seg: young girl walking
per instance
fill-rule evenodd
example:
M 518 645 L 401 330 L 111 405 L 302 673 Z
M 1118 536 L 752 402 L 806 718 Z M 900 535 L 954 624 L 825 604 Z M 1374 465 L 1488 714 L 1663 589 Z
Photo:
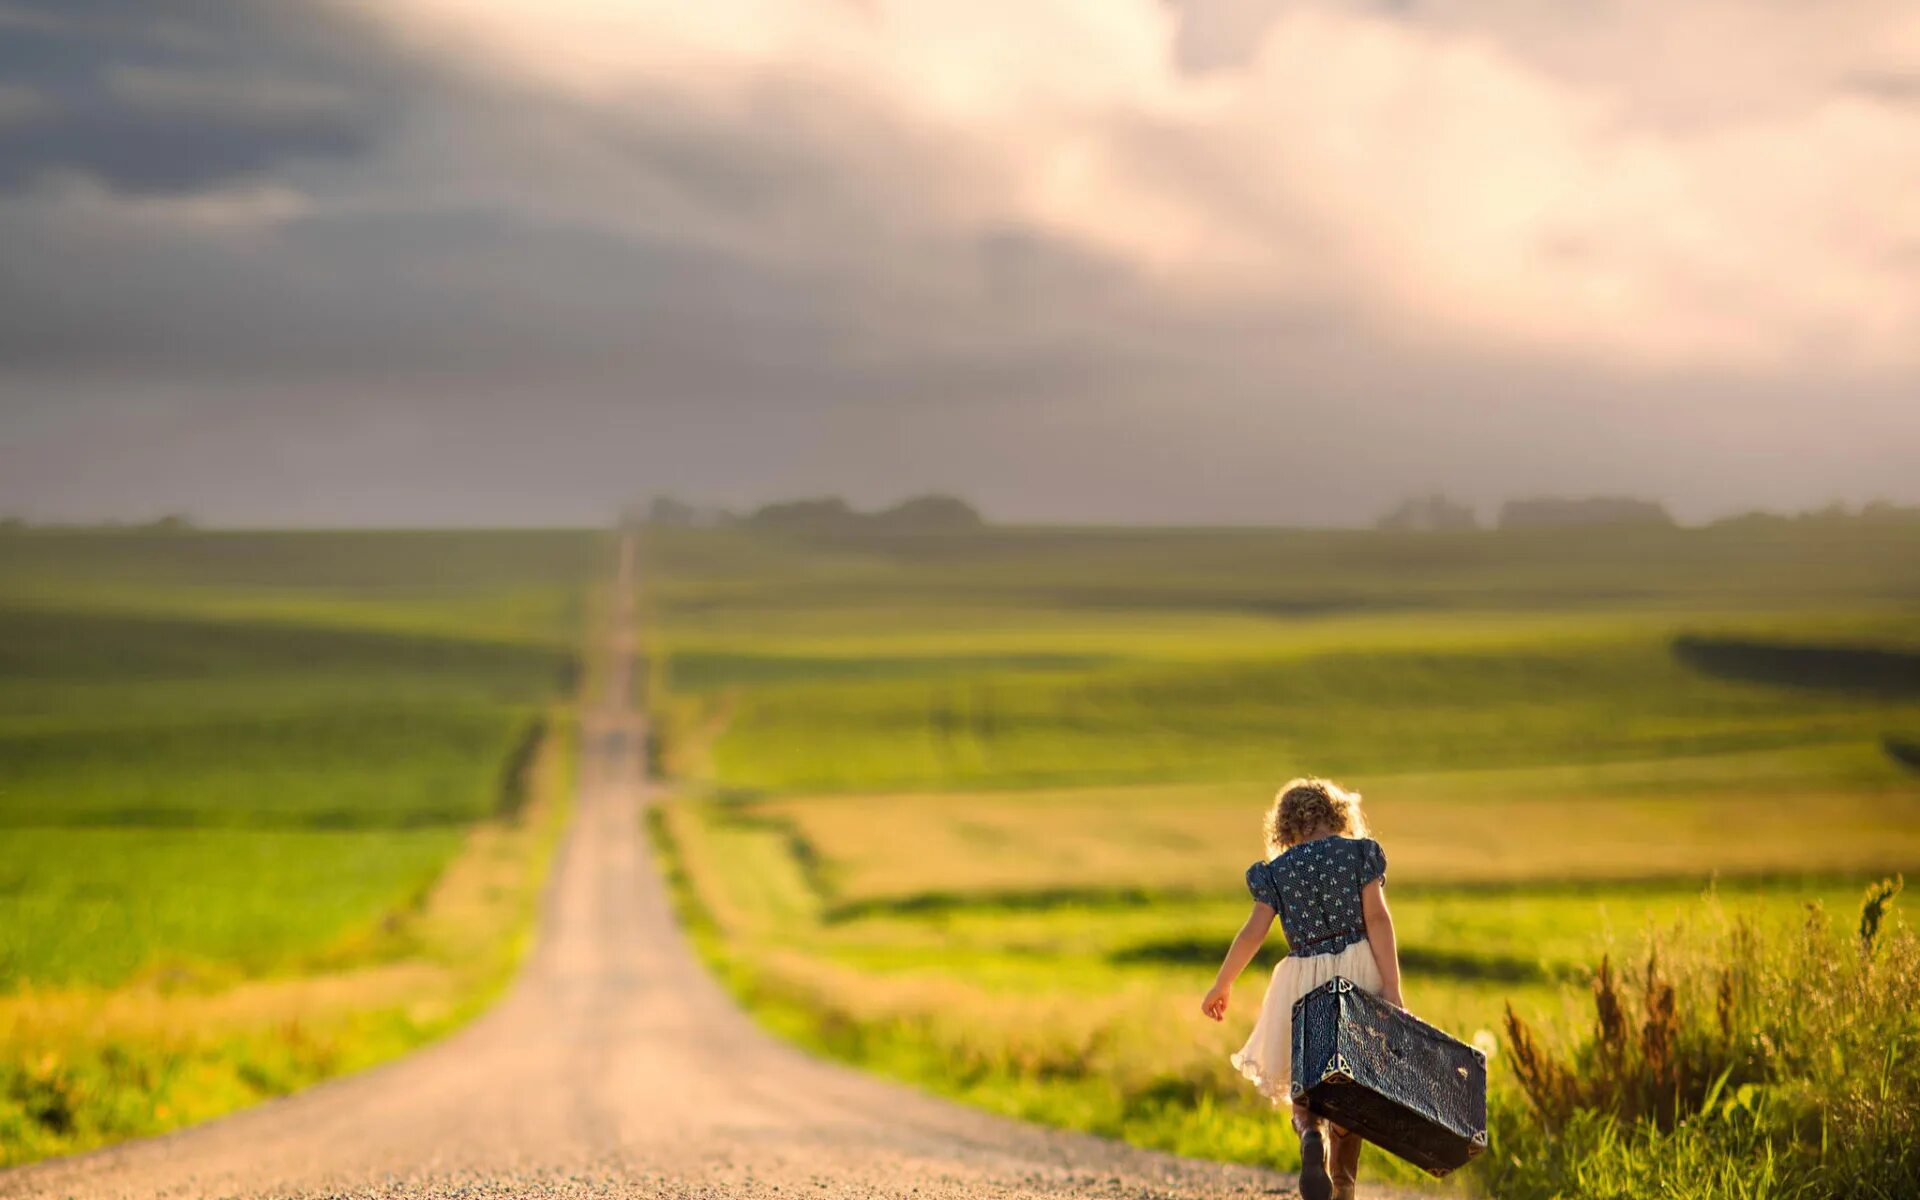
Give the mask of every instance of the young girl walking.
M 1265 822 L 1269 860 L 1252 864 L 1245 876 L 1254 901 L 1252 912 L 1232 942 L 1214 983 L 1202 1003 L 1202 1012 L 1216 1021 L 1224 1019 L 1233 984 L 1256 953 L 1278 915 L 1290 950 L 1274 969 L 1258 1018 L 1244 1047 L 1230 1060 L 1256 1087 L 1278 1105 L 1291 1105 L 1292 1006 L 1299 998 L 1338 975 L 1404 1009 L 1394 929 L 1384 895 L 1386 862 L 1380 845 L 1368 837 L 1359 796 L 1323 779 L 1298 779 L 1282 788 Z M 1292 1107 L 1292 1122 L 1301 1142 L 1300 1190 L 1305 1200 L 1347 1200 L 1354 1196 L 1362 1139 L 1311 1114 L 1304 1105 Z

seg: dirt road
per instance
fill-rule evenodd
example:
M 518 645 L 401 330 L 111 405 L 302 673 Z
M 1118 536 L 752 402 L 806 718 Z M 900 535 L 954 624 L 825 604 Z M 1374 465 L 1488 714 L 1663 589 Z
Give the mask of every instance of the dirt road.
M 485 1017 L 443 1042 L 396 1063 L 176 1134 L 0 1174 L 2 1197 L 779 1197 L 1227 1197 L 1293 1191 L 1287 1177 L 1182 1160 L 989 1117 L 805 1056 L 757 1031 L 697 965 L 672 919 L 664 889 L 643 839 L 644 727 L 632 699 L 634 647 L 618 636 L 611 651 L 605 694 L 587 720 L 577 815 L 557 862 L 537 948 L 510 994 Z M 620 595 L 631 595 L 632 560 L 623 554 Z

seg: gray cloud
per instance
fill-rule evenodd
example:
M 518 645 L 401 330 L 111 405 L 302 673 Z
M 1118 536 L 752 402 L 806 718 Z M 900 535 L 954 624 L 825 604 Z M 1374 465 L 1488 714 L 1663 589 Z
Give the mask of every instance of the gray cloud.
M 1625 64 L 1504 6 L 1358 4 L 1317 9 L 1198 0 L 1173 11 L 1151 56 L 1124 58 L 1158 5 L 1113 6 L 1115 44 L 1012 65 L 905 34 L 875 5 L 856 33 L 793 50 L 698 41 L 655 49 L 626 30 L 571 32 L 564 14 L 513 13 L 497 31 L 450 1 L 358 9 L 297 2 L 91 0 L 0 9 L 0 509 L 86 515 L 186 506 L 218 520 L 597 520 L 632 493 L 661 487 L 735 503 L 827 489 L 875 500 L 933 485 L 974 493 L 996 513 L 1057 518 L 1362 520 L 1406 490 L 1445 487 L 1482 502 L 1550 488 L 1659 492 L 1690 512 L 1916 492 L 1920 367 L 1890 351 L 1909 318 L 1873 257 L 1908 241 L 1884 208 L 1863 209 L 1830 245 L 1781 234 L 1763 253 L 1722 244 L 1775 221 L 1733 175 L 1801 147 L 1798 130 L 1750 139 L 1890 69 L 1824 50 L 1784 83 L 1763 69 L 1793 49 L 1773 44 L 1709 102 L 1664 76 L 1614 113 L 1593 99 Z M 1891 126 L 1818 126 L 1861 164 Z M 1663 18 L 1624 4 L 1596 17 L 1596 42 Z M 1828 212 L 1829 194 L 1780 196 L 1784 216 Z
M 254 5 L 241 0 L 198 0 L 161 4 L 130 0 L 31 0 L 0 6 L 0 77 L 41 101 L 34 121 L 0 122 L 0 188 L 17 188 L 48 171 L 79 171 L 131 190 L 187 190 L 305 156 L 339 156 L 366 152 L 393 113 L 401 85 L 384 56 L 314 5 Z
M 36 89 L 22 85 L 0 84 L 0 126 L 25 124 L 53 112 L 53 104 Z

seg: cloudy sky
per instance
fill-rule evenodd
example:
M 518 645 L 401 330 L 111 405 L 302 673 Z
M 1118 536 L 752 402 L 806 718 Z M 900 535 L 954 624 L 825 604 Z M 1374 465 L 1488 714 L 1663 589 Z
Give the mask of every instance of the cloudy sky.
M 0 511 L 67 519 L 184 509 L 220 524 L 598 522 L 629 498 L 663 490 L 730 505 L 832 490 L 869 503 L 928 488 L 961 491 L 1004 518 L 1350 523 L 1366 520 L 1405 492 L 1439 488 L 1480 503 L 1545 491 L 1655 494 L 1687 517 L 1881 496 L 1920 503 L 1920 9 L 1909 0 L 1580 0 L 589 0 L 0 0 Z

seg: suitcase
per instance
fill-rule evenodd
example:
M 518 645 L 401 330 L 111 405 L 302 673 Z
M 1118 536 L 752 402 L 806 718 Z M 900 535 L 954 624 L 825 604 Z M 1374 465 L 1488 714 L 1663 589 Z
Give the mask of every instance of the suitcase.
M 1486 1054 L 1380 1000 L 1344 977 L 1336 977 L 1299 999 L 1293 1007 L 1292 1101 L 1439 1177 L 1469 1162 L 1487 1147 Z

